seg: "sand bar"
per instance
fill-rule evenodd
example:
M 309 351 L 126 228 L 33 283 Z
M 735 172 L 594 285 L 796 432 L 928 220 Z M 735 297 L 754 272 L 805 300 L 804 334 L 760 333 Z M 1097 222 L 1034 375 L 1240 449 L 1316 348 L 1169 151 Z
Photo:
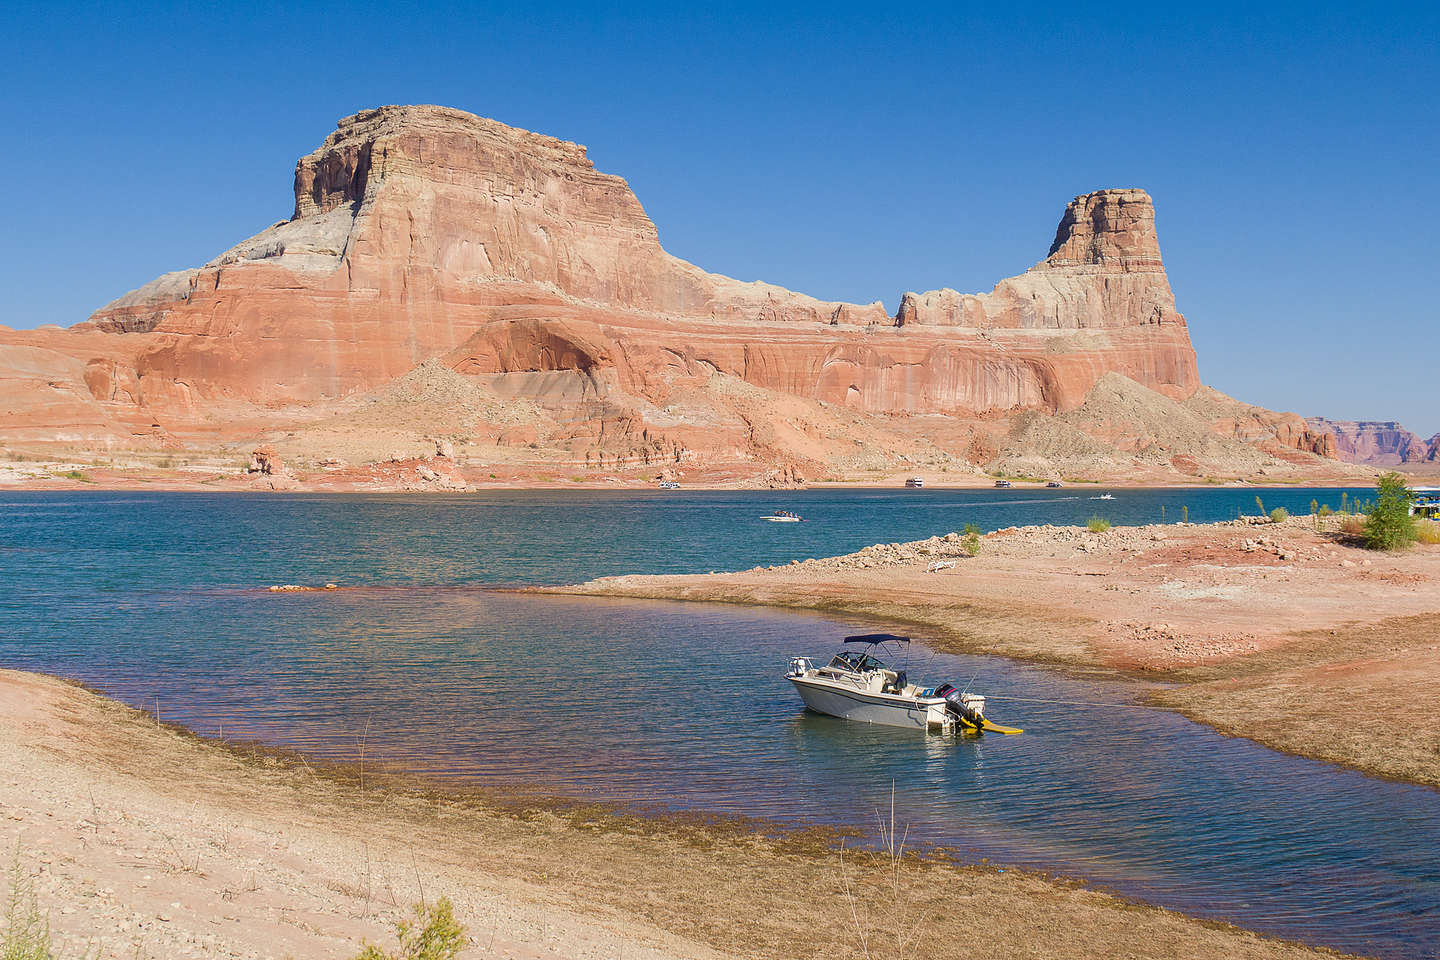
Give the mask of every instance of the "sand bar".
M 612 577 L 558 590 L 565 593 L 775 605 L 859 616 L 905 624 L 941 650 L 992 654 L 1061 666 L 1103 669 L 1180 681 L 1158 701 L 1227 733 L 1245 736 L 1279 749 L 1348 765 L 1375 775 L 1440 786 L 1440 712 L 1434 709 L 1440 666 L 1440 546 L 1421 546 L 1395 554 L 1374 553 L 1341 532 L 1342 518 L 1294 517 L 1277 524 L 1266 521 L 1119 527 L 1095 534 L 1077 526 L 1009 528 L 985 535 L 973 557 L 958 533 L 905 544 L 878 544 L 850 555 L 722 574 Z

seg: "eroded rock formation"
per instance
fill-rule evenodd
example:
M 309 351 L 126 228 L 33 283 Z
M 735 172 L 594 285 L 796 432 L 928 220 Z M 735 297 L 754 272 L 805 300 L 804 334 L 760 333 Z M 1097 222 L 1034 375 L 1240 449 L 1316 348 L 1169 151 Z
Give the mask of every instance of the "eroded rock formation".
M 350 116 L 295 168 L 295 213 L 198 268 L 170 273 L 114 301 L 74 328 L 0 332 L 0 429 L 8 437 L 99 446 L 229 442 L 360 413 L 355 404 L 429 364 L 463 376 L 470 412 L 450 433 L 499 446 L 549 450 L 589 467 L 731 461 L 827 472 L 864 461 L 856 446 L 905 463 L 917 441 L 939 458 L 973 463 L 972 451 L 994 451 L 1008 417 L 1075 411 L 1107 373 L 1179 402 L 1200 386 L 1185 320 L 1177 310 L 1160 255 L 1151 199 L 1143 190 L 1102 190 L 1071 201 L 1045 260 L 985 294 L 906 293 L 892 318 L 881 305 L 826 302 L 770 285 L 710 274 L 663 251 L 655 227 L 623 179 L 596 171 L 583 147 L 443 107 L 382 107 Z M 1269 443 L 1325 454 L 1301 423 L 1268 431 L 1261 416 L 1244 428 Z
M 1426 441 L 1394 421 L 1339 421 L 1313 416 L 1306 421 L 1311 428 L 1333 438 L 1336 456 L 1345 462 L 1375 465 L 1395 465 L 1440 460 L 1440 434 Z

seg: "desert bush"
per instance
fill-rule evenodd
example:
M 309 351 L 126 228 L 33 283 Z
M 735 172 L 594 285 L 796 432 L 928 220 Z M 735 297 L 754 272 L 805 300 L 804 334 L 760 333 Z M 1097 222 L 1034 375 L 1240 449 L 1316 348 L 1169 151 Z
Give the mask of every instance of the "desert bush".
M 1087 522 L 1086 526 L 1089 531 L 1093 533 L 1102 533 L 1110 529 L 1111 525 L 1107 519 L 1099 516 L 1092 516 Z
M 1189 523 L 1189 516 L 1188 505 L 1182 505 L 1181 509 L 1182 513 L 1182 522 Z
M 1267 512 L 1264 507 L 1261 497 L 1257 495 L 1255 498 L 1255 502 L 1259 516 L 1265 516 Z
M 354 960 L 453 960 L 466 943 L 465 928 L 454 919 L 452 905 L 448 898 L 442 898 L 433 906 L 418 904 L 413 907 L 414 920 L 401 920 L 396 926 L 398 949 L 394 952 L 388 952 L 373 944 L 366 944 Z
M 1363 518 L 1347 515 L 1343 515 L 1340 525 L 1340 532 L 1348 536 L 1357 537 L 1363 535 L 1365 524 Z
M 1440 544 L 1440 522 L 1432 520 L 1422 520 L 1416 522 L 1416 532 L 1418 542 L 1429 545 Z
M 1397 550 L 1414 544 L 1418 536 L 1415 519 L 1410 512 L 1415 496 L 1407 487 L 1403 476 L 1393 471 L 1381 476 L 1377 482 L 1377 498 L 1373 504 L 1367 501 L 1368 511 L 1363 527 L 1363 533 L 1368 548 L 1380 550 Z
M 0 960 L 54 960 L 48 919 L 40 912 L 32 885 L 23 873 L 20 860 L 20 852 L 17 846 L 11 865 L 3 924 L 0 928 Z
M 1316 513 L 1317 516 L 1322 518 L 1332 516 L 1335 511 L 1327 504 L 1320 506 Z
M 979 554 L 981 547 L 981 532 L 979 527 L 972 523 L 966 523 L 963 529 L 962 545 L 968 554 L 973 557 Z
M 1269 518 L 1272 523 L 1279 523 L 1289 518 L 1290 515 L 1286 509 L 1282 507 L 1273 508 L 1269 513 Z

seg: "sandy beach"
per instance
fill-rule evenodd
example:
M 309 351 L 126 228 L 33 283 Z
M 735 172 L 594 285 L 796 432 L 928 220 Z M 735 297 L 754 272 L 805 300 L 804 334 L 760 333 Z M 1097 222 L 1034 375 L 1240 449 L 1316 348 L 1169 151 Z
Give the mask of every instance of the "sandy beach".
M 1010 870 L 907 860 L 893 873 L 885 856 L 838 849 L 835 837 L 812 834 L 764 836 L 742 826 L 648 819 L 598 808 L 431 795 L 368 773 L 330 769 L 208 742 L 156 723 L 152 717 L 58 679 L 0 670 L 0 839 L 50 921 L 61 956 L 334 958 L 354 956 L 364 938 L 391 947 L 390 924 L 417 902 L 449 897 L 469 935 L 466 957 L 555 958 L 887 957 L 915 955 L 915 944 L 951 943 L 960 954 L 989 952 L 999 944 L 1015 957 L 1302 957 L 1328 954 L 1122 900 L 1070 883 Z
M 1440 641 L 1434 628 L 1440 607 L 1440 547 L 1421 545 L 1399 554 L 1374 553 L 1340 531 L 1341 518 L 1294 517 L 1276 524 L 1257 518 L 1221 524 L 1120 527 L 1097 533 L 1074 527 L 1008 528 L 981 537 L 977 556 L 970 556 L 959 533 L 906 544 L 878 544 L 851 555 L 723 574 L 613 577 L 562 589 L 569 593 L 774 605 L 854 615 L 903 624 L 941 650 L 992 654 L 1048 664 L 1162 678 L 1179 683 L 1157 699 L 1194 719 L 1285 751 L 1348 765 L 1375 775 L 1440 786 L 1440 717 L 1434 709 L 1434 688 L 1440 673 Z

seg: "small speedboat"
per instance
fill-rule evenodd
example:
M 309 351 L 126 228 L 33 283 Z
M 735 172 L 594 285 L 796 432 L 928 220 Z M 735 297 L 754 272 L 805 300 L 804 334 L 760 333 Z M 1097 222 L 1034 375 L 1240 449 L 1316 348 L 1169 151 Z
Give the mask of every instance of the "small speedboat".
M 909 638 L 887 634 L 846 636 L 842 648 L 824 667 L 816 667 L 808 657 L 792 657 L 786 677 L 795 687 L 809 710 L 843 719 L 947 733 L 962 731 L 1020 734 L 1023 730 L 1001 726 L 984 717 L 985 697 L 945 683 L 930 688 L 909 682 L 905 670 L 894 670 L 874 655 L 885 644 L 909 644 Z
M 995 480 L 994 487 L 1002 489 L 1008 489 L 1013 486 L 1012 482 L 1008 480 Z
M 919 477 L 913 477 L 905 480 L 905 487 L 914 489 L 923 488 L 924 484 L 923 478 Z
M 1046 483 L 1046 488 L 1062 488 L 1062 483 L 1057 480 L 1051 480 Z
M 1091 500 L 1111 501 L 1117 499 L 1111 494 L 1108 493 L 1091 497 Z
M 669 480 L 661 480 L 658 485 L 659 489 L 666 490 L 676 490 L 681 489 L 681 485 L 677 481 Z
M 790 523 L 805 522 L 803 518 L 789 511 L 783 510 L 779 510 L 772 514 L 762 517 L 761 519 L 769 522 L 786 523 Z

